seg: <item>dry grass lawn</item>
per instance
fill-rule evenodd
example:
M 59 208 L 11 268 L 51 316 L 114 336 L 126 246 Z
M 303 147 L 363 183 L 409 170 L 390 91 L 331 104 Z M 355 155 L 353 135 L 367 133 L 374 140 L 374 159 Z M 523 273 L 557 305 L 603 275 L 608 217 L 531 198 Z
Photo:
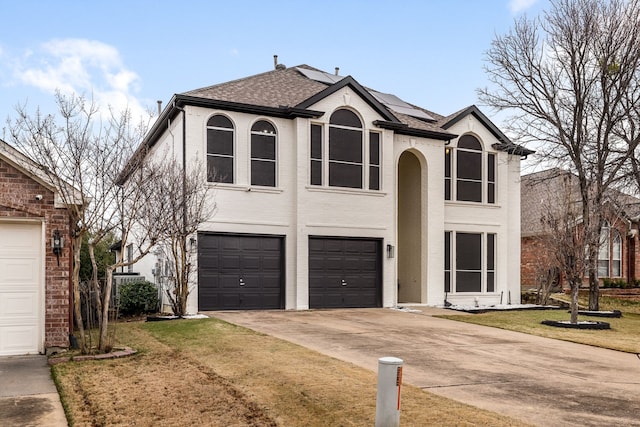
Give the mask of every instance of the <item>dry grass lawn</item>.
M 118 324 L 118 335 L 120 343 L 140 350 L 140 354 L 124 359 L 62 363 L 53 367 L 54 376 L 72 426 L 303 426 L 370 426 L 375 422 L 376 381 L 375 373 L 281 340 L 213 319 Z M 431 394 L 405 384 L 402 390 L 401 426 L 449 425 L 462 426 L 519 426 L 520 422 Z

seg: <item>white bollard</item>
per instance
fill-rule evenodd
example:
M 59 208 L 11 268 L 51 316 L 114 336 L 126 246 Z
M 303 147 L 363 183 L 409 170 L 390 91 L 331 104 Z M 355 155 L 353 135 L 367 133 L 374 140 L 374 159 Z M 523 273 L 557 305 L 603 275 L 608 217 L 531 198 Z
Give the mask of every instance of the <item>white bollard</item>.
M 384 357 L 379 359 L 376 410 L 376 427 L 399 427 L 400 423 L 400 412 L 403 360 L 395 357 Z

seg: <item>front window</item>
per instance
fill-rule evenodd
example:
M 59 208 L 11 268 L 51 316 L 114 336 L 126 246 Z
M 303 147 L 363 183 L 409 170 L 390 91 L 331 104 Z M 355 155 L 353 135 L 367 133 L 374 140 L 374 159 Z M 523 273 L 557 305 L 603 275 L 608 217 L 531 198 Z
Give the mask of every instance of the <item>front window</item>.
M 341 109 L 333 113 L 330 119 L 329 132 L 329 185 L 336 187 L 359 188 L 363 188 L 363 138 L 362 125 L 357 115 L 349 110 Z
M 277 171 L 276 154 L 276 129 L 271 123 L 264 121 L 258 121 L 251 127 L 251 185 L 274 187 L 276 186 L 276 175 Z
M 445 263 L 444 267 L 445 279 L 445 292 L 472 293 L 495 292 L 496 282 L 496 271 L 495 267 L 496 257 L 496 234 L 490 233 L 474 233 L 445 231 Z
M 214 115 L 207 121 L 207 178 L 209 182 L 234 183 L 234 127 L 231 121 L 227 117 L 220 115 Z
M 474 136 L 468 134 L 460 137 L 457 147 L 445 147 L 445 200 L 453 200 L 471 202 L 495 204 L 496 195 L 496 156 L 492 153 L 484 153 L 480 141 Z M 486 166 L 483 165 L 486 158 Z
M 598 255 L 598 277 L 620 277 L 622 273 L 621 263 L 622 255 L 622 239 L 619 232 L 610 226 L 609 222 L 605 221 L 602 227 L 600 237 L 600 245 Z

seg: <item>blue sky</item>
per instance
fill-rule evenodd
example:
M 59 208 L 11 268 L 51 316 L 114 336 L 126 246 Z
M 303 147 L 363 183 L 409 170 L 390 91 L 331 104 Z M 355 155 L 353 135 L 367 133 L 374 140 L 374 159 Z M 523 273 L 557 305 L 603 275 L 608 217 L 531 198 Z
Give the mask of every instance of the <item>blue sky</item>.
M 165 2 L 157 0 L 68 1 L 0 0 L 0 14 L 3 18 L 0 28 L 0 139 L 6 117 L 15 115 L 15 106 L 26 102 L 29 110 L 39 106 L 43 112 L 53 111 L 53 92 L 57 89 L 92 95 L 101 106 L 129 107 L 137 114 L 157 108 L 156 100 L 168 101 L 174 94 L 271 70 L 275 53 L 286 66 L 306 64 L 331 72 L 339 66 L 341 75 L 351 75 L 363 85 L 388 93 L 441 114 L 448 114 L 471 104 L 478 104 L 476 89 L 487 85 L 483 67 L 483 56 L 495 34 L 505 33 L 520 14 L 537 15 L 548 4 L 548 0 L 511 0 L 321 1 L 201 1 Z

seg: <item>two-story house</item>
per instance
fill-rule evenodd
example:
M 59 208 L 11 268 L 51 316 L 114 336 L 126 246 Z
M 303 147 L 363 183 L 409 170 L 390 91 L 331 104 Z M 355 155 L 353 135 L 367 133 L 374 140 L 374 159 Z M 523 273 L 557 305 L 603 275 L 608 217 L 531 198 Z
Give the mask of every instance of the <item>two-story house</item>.
M 405 102 L 395 96 L 366 88 L 351 76 L 343 77 L 304 65 L 287 68 L 278 63 L 272 71 L 172 96 L 138 151 L 150 156 L 173 156 L 188 167 L 197 159 L 207 165 L 209 184 L 217 207 L 215 215 L 201 227 L 196 237 L 198 273 L 189 301 L 189 312 L 225 309 L 297 309 L 351 307 L 391 307 L 401 304 L 495 304 L 520 301 L 520 159 L 533 152 L 513 143 L 474 105 L 446 117 Z M 149 278 L 151 272 L 139 271 Z

